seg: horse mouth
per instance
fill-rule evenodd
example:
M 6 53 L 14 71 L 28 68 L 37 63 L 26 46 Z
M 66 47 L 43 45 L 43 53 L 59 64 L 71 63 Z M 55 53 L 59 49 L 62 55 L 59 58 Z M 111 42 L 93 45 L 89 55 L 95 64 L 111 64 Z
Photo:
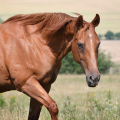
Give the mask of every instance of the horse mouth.
M 91 83 L 87 81 L 88 87 L 95 87 L 99 84 L 97 83 L 92 83 L 91 85 Z
M 90 87 L 96 87 L 98 85 L 96 84 L 97 85 L 94 84 L 90 85 L 90 84 L 87 85 Z

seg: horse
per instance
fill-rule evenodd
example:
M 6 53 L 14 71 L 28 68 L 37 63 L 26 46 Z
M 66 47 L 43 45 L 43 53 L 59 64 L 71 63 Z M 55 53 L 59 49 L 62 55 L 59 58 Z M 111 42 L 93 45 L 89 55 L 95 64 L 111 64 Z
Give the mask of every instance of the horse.
M 16 90 L 21 92 L 25 94 L 30 97 L 30 106 L 29 111 L 28 120 L 38 120 L 42 106 L 44 105 L 49 112 L 51 116 L 51 120 L 58 120 L 58 109 L 57 105 L 53 99 L 48 95 L 51 87 L 51 84 L 55 82 L 56 79 L 62 64 L 62 60 L 71 50 L 74 60 L 80 65 L 81 65 L 86 75 L 86 81 L 89 87 L 95 87 L 99 82 L 100 78 L 100 74 L 98 70 L 97 63 L 98 52 L 98 48 L 100 44 L 100 41 L 95 31 L 95 27 L 99 25 L 100 21 L 100 17 L 97 13 L 92 22 L 87 22 L 83 20 L 83 16 L 79 14 L 77 17 L 73 17 L 67 14 L 63 13 L 38 13 L 36 14 L 30 14 L 24 15 L 22 14 L 11 17 L 5 21 L 0 25 L 0 93 L 12 90 Z

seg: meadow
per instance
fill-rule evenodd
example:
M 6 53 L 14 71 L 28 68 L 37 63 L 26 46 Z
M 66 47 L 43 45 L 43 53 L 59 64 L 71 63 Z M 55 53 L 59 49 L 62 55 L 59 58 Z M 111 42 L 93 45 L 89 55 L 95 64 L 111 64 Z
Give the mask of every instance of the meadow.
M 104 51 L 104 53 L 109 54 L 110 54 L 112 58 L 110 59 L 115 63 L 116 63 L 120 64 L 120 55 L 118 51 L 120 51 L 120 40 L 101 40 L 100 50 Z
M 56 102 L 58 106 L 59 110 L 59 120 L 102 120 L 100 119 L 107 120 L 119 120 L 120 118 L 120 89 L 119 91 L 120 85 L 120 75 L 101 75 L 101 79 L 100 82 L 97 87 L 93 88 L 88 87 L 85 79 L 85 75 L 73 75 L 67 74 L 69 75 L 59 75 L 56 81 L 52 86 L 50 93 L 50 95 Z M 7 92 L 0 94 L 0 120 L 26 120 L 28 115 L 29 107 L 29 97 L 19 92 L 15 91 L 10 91 L 12 92 Z M 39 120 L 50 120 L 50 116 L 47 110 L 43 107 Z

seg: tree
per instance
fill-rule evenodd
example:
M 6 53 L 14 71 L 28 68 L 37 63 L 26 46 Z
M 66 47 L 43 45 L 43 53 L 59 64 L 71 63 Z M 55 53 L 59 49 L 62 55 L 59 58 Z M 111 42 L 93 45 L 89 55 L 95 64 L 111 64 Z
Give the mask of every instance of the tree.
M 99 72 L 104 74 L 108 72 L 110 67 L 114 65 L 114 64 L 111 60 L 111 55 L 109 54 L 105 54 L 105 52 L 103 51 L 99 51 L 99 53 L 97 61 Z
M 60 72 L 60 74 L 69 74 L 67 73 L 74 74 L 79 74 L 84 73 L 82 68 L 78 63 L 77 64 L 73 58 L 72 53 L 71 51 L 68 55 L 63 58 L 62 62 L 62 66 Z M 107 73 L 109 69 L 113 64 L 112 60 L 111 62 L 111 57 L 108 53 L 107 55 L 103 52 L 105 51 L 100 51 L 98 57 L 97 62 L 98 60 L 98 68 L 100 73 Z
M 83 70 L 79 64 L 77 63 L 76 62 L 73 58 L 72 53 L 71 51 L 69 54 L 68 52 L 68 55 L 63 58 L 62 62 L 62 66 L 60 72 L 60 73 L 67 74 L 69 73 L 74 74 L 79 74 L 83 73 Z
M 117 39 L 120 39 L 120 32 L 119 32 L 115 34 L 115 37 L 117 37 Z
M 0 25 L 3 21 L 1 17 L 0 16 Z
M 103 36 L 100 34 L 98 34 L 99 39 L 102 39 Z
M 108 31 L 105 35 L 106 39 L 113 40 L 115 37 L 114 33 L 112 31 Z

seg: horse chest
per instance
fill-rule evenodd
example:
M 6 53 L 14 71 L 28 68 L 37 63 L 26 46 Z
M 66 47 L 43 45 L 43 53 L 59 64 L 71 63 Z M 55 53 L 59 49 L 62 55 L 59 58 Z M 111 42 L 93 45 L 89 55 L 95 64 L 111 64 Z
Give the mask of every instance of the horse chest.
M 50 82 L 52 75 L 54 71 L 54 69 L 56 65 L 55 66 L 53 61 L 55 60 L 51 60 L 50 62 L 50 57 L 48 62 L 47 58 L 46 60 L 43 61 L 45 62 L 41 62 L 43 63 L 38 65 L 34 68 L 37 70 L 35 70 L 37 74 L 36 76 L 38 81 L 42 84 L 46 84 Z M 47 62 L 44 61 L 46 61 L 47 59 Z
M 50 84 L 54 83 L 54 82 L 56 79 L 58 74 L 61 67 L 61 62 L 62 64 L 61 60 L 59 63 L 52 67 L 52 69 L 50 71 L 46 72 L 42 78 L 43 79 L 39 79 L 39 82 L 44 85 L 45 84 Z
M 49 71 L 49 69 L 44 70 L 44 72 L 41 72 L 43 73 L 39 75 L 38 81 L 42 84 L 46 84 L 50 82 L 54 69 L 52 67 Z

